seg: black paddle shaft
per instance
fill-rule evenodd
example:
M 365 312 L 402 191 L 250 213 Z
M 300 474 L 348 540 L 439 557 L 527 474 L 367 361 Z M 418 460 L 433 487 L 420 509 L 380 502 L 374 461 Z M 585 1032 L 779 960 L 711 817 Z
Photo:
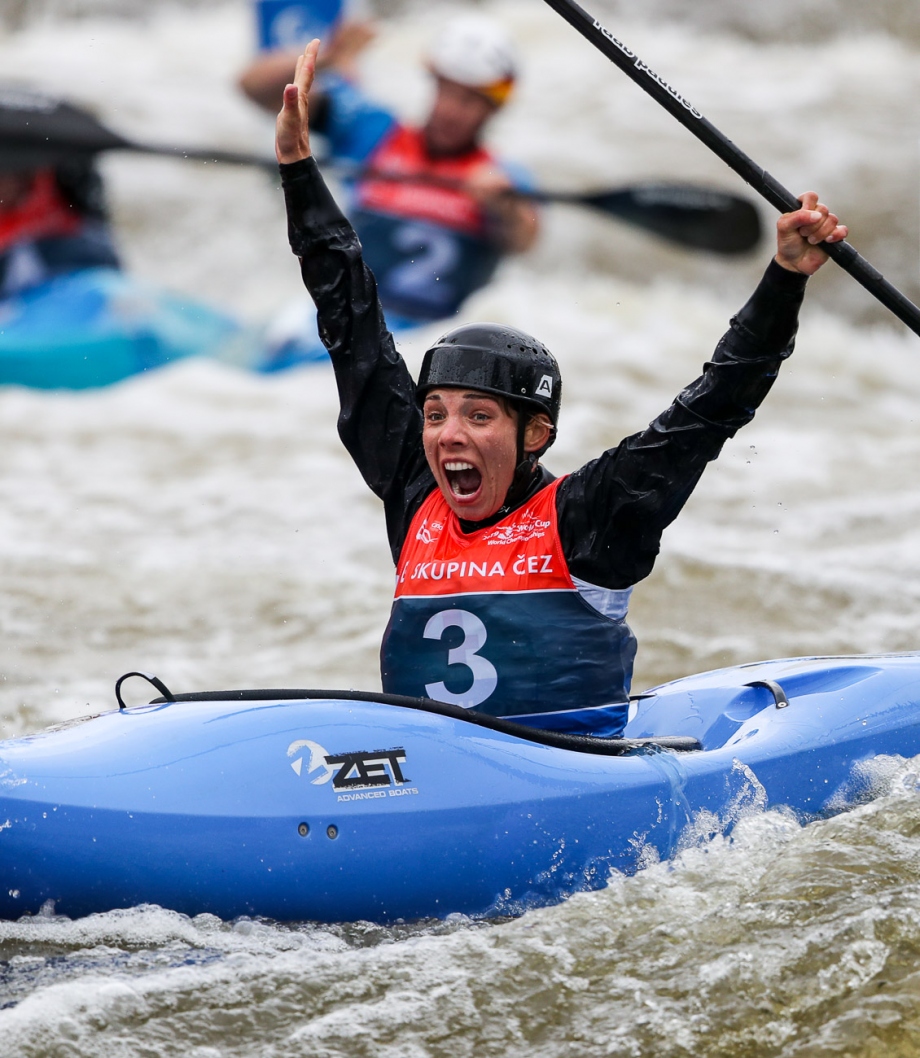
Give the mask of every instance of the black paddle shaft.
M 765 199 L 782 212 L 792 211 L 800 207 L 798 200 L 769 173 L 757 165 L 635 54 L 573 0 L 546 0 L 544 1 L 708 147 Z M 888 281 L 846 241 L 822 246 L 829 256 L 915 333 L 920 335 L 920 309 Z

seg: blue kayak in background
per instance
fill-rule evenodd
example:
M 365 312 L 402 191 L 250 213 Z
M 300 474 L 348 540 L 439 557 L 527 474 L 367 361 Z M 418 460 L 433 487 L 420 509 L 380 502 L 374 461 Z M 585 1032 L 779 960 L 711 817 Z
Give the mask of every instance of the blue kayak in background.
M 631 873 L 713 833 L 728 833 L 743 813 L 784 806 L 803 823 L 844 809 L 874 795 L 871 761 L 879 755 L 920 755 L 920 654 L 774 661 L 704 673 L 664 685 L 633 701 L 624 740 L 595 740 L 537 731 L 427 700 L 335 691 L 230 691 L 172 696 L 0 744 L 0 916 L 14 918 L 52 903 L 56 911 L 73 917 L 150 902 L 185 913 L 319 921 L 419 919 L 459 912 L 476 916 L 513 914 L 606 884 L 612 870 Z
M 195 355 L 218 355 L 242 333 L 240 325 L 224 314 L 197 301 L 157 288 L 111 268 L 84 270 L 61 276 L 0 302 L 0 384 L 14 384 L 44 389 L 80 389 L 102 386 Z
M 86 269 L 57 277 L 0 302 L 0 385 L 18 385 L 41 389 L 83 389 L 105 386 L 193 356 L 210 357 L 235 368 L 266 374 L 330 361 L 318 336 L 315 310 L 307 298 L 286 307 L 265 327 L 244 325 L 219 310 L 197 300 L 161 289 L 112 268 Z M 395 318 L 390 326 L 399 334 L 412 323 Z

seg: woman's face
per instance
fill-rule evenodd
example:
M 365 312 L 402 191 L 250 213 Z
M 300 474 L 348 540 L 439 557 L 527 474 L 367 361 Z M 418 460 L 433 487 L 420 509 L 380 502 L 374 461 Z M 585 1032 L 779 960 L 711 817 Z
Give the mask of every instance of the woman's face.
M 478 391 L 439 386 L 425 396 L 423 438 L 425 454 L 439 488 L 452 511 L 464 520 L 476 522 L 489 518 L 502 506 L 512 482 L 517 462 L 517 414 L 498 398 Z M 549 435 L 549 424 L 540 418 L 529 422 L 525 435 L 525 451 L 535 451 L 542 447 Z

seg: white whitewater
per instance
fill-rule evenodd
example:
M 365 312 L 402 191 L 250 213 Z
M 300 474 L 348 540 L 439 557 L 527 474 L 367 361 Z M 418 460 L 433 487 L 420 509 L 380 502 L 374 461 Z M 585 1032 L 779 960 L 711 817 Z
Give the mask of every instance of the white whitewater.
M 0 926 L 0 1055 L 438 1056 L 914 1053 L 916 1016 L 917 777 L 909 762 L 879 763 L 876 800 L 847 815 L 803 828 L 780 813 L 751 813 L 730 843 L 691 844 L 680 861 L 507 924 L 324 928 L 195 919 L 144 907 L 73 922 L 50 916 Z M 185 364 L 102 392 L 72 395 L 0 390 L 0 732 L 7 737 L 113 705 L 113 679 L 134 667 L 155 671 L 175 690 L 258 685 L 377 687 L 377 641 L 387 616 L 392 573 L 380 510 L 336 441 L 334 381 L 324 367 L 263 379 L 205 362 Z M 904 650 L 920 647 L 920 493 L 920 341 L 891 324 L 860 288 L 829 264 L 810 289 L 797 349 L 756 421 L 727 446 L 666 538 L 657 570 L 635 593 L 632 622 L 641 643 L 636 688 L 703 668 L 795 654 Z M 728 13 L 724 4 L 698 4 L 696 25 L 679 20 L 684 6 L 660 0 L 646 22 L 626 3 L 604 9 L 613 29 L 743 149 L 795 191 L 816 187 L 852 226 L 854 244 L 915 300 L 920 295 L 917 166 L 918 36 L 905 5 L 779 4 Z M 647 422 L 694 376 L 769 259 L 770 249 L 737 262 L 684 254 L 600 218 L 552 209 L 541 245 L 465 308 L 464 317 L 501 319 L 538 334 L 559 356 L 567 383 L 561 435 L 548 464 L 563 473 Z M 246 4 L 48 3 L 31 8 L 6 2 L 1 72 L 69 94 L 135 139 L 270 150 L 270 123 L 235 95 L 233 82 L 251 47 Z M 553 187 L 605 186 L 653 176 L 706 180 L 742 192 L 737 179 L 536 0 L 487 4 L 518 33 L 529 64 L 518 96 L 494 131 L 504 150 Z M 282 201 L 271 179 L 253 172 L 124 155 L 104 163 L 124 255 L 134 272 L 261 322 L 299 295 L 299 273 L 286 245 Z M 411 117 L 424 109 L 426 82 L 415 68 L 435 16 L 426 9 L 391 17 L 364 66 L 368 84 Z M 404 350 L 416 365 L 430 329 Z

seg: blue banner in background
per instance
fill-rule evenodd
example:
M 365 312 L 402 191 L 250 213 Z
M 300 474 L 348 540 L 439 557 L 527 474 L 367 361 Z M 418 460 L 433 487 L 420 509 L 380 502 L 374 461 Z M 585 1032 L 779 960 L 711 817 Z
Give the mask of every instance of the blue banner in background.
M 258 35 L 258 45 L 261 50 L 288 49 L 298 48 L 315 37 L 327 38 L 342 12 L 343 0 L 256 0 L 256 11 Z

